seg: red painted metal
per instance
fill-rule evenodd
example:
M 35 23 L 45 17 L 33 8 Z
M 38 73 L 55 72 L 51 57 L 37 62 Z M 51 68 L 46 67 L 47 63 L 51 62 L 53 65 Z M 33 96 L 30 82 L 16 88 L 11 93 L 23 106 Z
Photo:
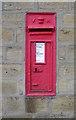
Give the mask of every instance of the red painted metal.
M 49 13 L 40 12 L 42 13 L 38 12 L 40 13 L 27 13 L 26 16 L 26 55 L 26 74 L 26 95 L 29 96 L 52 96 L 56 95 L 56 13 L 52 13 L 48 12 Z M 39 56 L 40 55 L 42 56 Z

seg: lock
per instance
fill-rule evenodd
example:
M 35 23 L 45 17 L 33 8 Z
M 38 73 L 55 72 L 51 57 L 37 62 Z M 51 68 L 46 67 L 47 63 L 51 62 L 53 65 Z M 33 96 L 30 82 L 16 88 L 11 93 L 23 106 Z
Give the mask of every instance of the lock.
M 38 72 L 38 69 L 36 68 L 34 68 L 34 72 Z
M 42 68 L 42 66 L 37 66 L 39 67 L 33 66 L 33 72 L 38 73 L 43 71 Z

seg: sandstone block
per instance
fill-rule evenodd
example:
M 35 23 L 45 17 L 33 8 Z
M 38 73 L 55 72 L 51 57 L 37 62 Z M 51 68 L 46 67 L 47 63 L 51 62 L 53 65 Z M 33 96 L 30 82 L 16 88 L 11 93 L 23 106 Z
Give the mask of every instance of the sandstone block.
M 2 98 L 0 96 L 0 113 L 2 113 Z
M 70 78 L 74 79 L 74 64 L 70 63 L 62 63 L 61 65 L 60 63 L 59 70 L 59 75 L 60 77 L 64 77 L 67 78 L 65 77 Z
M 17 93 L 17 81 L 15 80 L 3 80 L 2 83 L 2 95 L 9 95 L 7 96 L 12 95 L 18 94 Z
M 74 61 L 74 53 L 76 53 L 76 46 L 72 45 L 69 45 L 68 48 L 67 53 L 68 51 L 67 57 L 67 61 Z
M 16 2 L 4 2 L 2 6 L 3 8 L 3 10 L 20 10 L 29 9 L 27 10 L 32 9 L 34 8 L 34 4 L 32 0 L 32 2 L 27 1 L 29 2 L 18 2 L 20 3 Z
M 64 94 L 64 93 L 68 94 L 68 80 L 59 80 L 59 92 L 60 94 Z
M 23 57 L 22 51 L 21 48 L 9 47 L 7 47 L 6 59 L 10 61 L 22 61 Z
M 0 44 L 2 47 L 2 28 L 0 28 Z
M 16 41 L 19 43 L 23 43 L 24 41 L 24 37 L 23 39 L 24 35 L 24 32 L 26 32 L 22 29 L 24 28 L 18 28 L 16 31 Z
M 66 53 L 65 55 L 66 51 L 66 46 L 60 46 L 58 49 L 58 54 L 59 52 L 58 56 L 59 60 L 65 60 L 66 58 Z
M 24 81 L 20 80 L 18 82 L 18 90 L 20 95 L 24 94 L 23 93 L 23 82 Z
M 2 60 L 2 47 L 0 47 L 0 60 Z
M 61 96 L 63 97 L 58 97 L 54 99 L 52 99 L 52 110 L 53 114 L 55 112 L 74 112 L 74 97 L 72 96 L 68 97 L 70 96 Z
M 0 76 L 2 79 L 2 64 L 0 64 Z
M 59 2 L 39 2 L 39 8 L 42 9 L 48 9 L 57 10 L 61 10 L 68 9 L 68 3 L 64 2 L 63 3 Z
M 0 96 L 2 96 L 2 80 L 0 80 Z
M 74 80 L 69 80 L 68 83 L 68 94 L 70 94 L 74 95 L 75 94 L 75 90 L 74 87 L 75 89 L 75 84 Z
M 63 28 L 59 30 L 59 40 L 64 42 L 69 41 L 67 42 L 71 41 L 74 42 L 74 36 L 75 38 L 74 33 L 74 28 Z
M 5 45 L 6 43 L 11 44 L 13 41 L 13 30 L 12 29 L 4 28 L 2 30 L 2 41 Z
M 59 85 L 59 94 L 67 94 L 65 95 L 70 94 L 74 95 L 74 80 L 70 80 L 64 79 L 66 80 L 59 80 L 58 84 L 59 83 L 58 87 Z
M 4 65 L 0 65 L 0 69 L 1 70 L 1 68 L 2 66 L 2 70 L 3 71 L 0 71 L 0 73 L 1 75 L 1 72 L 3 73 L 2 74 L 3 80 L 5 78 L 9 78 L 14 77 L 12 78 L 16 77 L 16 78 L 21 76 L 22 74 L 22 65 L 16 64 L 2 64 Z
M 64 24 L 73 25 L 74 25 L 75 20 L 74 16 L 75 18 L 74 14 L 68 13 L 66 14 L 65 12 L 63 20 L 64 22 Z
M 23 25 L 24 21 L 24 15 L 20 13 L 14 13 L 10 14 L 12 13 L 7 13 L 7 14 L 3 12 L 2 17 L 2 22 L 7 25 Z
M 26 113 L 25 112 L 25 107 L 24 98 L 23 97 L 19 97 L 15 96 L 16 97 L 4 97 L 4 106 L 2 106 L 6 108 L 5 110 L 4 108 L 6 115 L 7 115 L 10 116 L 8 115 L 14 116 L 22 114 Z
M 25 10 L 30 10 L 34 8 L 34 0 L 31 2 L 30 3 L 29 0 L 28 0 L 29 1 L 27 2 L 23 2 L 25 3 L 21 2 L 17 3 L 16 1 L 14 4 L 14 8 L 18 10 L 22 10 L 27 9 Z
M 2 6 L 3 10 L 10 10 L 14 9 L 14 2 L 5 2 L 1 4 L 3 5 Z
M 26 99 L 26 111 L 29 113 L 44 112 L 46 112 L 48 109 L 48 103 L 47 99 L 35 98 L 28 98 L 30 99 Z

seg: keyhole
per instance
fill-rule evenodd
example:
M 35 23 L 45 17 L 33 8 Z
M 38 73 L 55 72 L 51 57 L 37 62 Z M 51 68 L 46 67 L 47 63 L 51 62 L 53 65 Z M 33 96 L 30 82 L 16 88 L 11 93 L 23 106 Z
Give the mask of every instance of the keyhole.
M 35 68 L 35 72 L 37 72 L 37 68 Z

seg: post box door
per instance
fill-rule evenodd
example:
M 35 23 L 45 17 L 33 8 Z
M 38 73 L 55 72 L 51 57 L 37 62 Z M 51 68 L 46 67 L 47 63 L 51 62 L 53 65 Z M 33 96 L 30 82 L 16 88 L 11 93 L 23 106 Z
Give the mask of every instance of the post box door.
M 26 56 L 26 63 L 25 61 L 26 69 L 26 95 L 29 96 L 51 96 L 56 95 L 56 13 L 44 13 L 38 12 L 40 13 L 27 13 L 26 18 L 26 52 L 25 50 Z
M 34 91 L 51 91 L 52 89 L 52 43 L 50 42 L 31 42 L 31 90 Z

